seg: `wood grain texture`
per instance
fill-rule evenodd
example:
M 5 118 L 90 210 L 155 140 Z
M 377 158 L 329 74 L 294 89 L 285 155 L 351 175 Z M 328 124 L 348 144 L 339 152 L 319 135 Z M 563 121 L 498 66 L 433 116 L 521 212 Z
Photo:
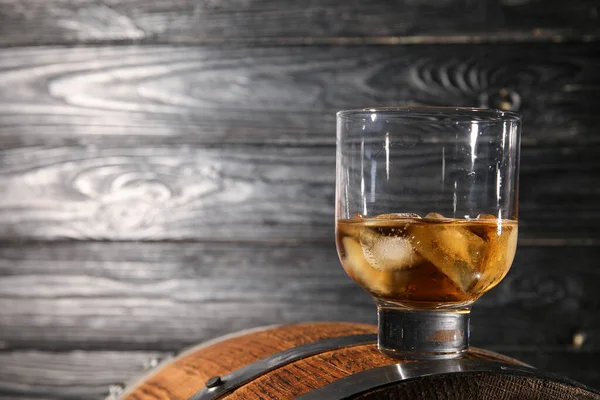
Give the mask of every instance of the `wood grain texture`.
M 108 393 L 110 386 L 118 385 L 139 374 L 157 360 L 170 357 L 170 353 L 149 351 L 149 352 L 106 351 L 90 352 L 76 351 L 60 353 L 41 352 L 33 350 L 10 352 L 0 352 L 0 398 L 21 400 L 30 399 L 87 399 L 104 399 Z
M 284 366 L 262 376 L 237 390 L 225 398 L 229 400 L 261 399 L 266 398 L 286 400 L 305 394 L 325 385 L 359 372 L 387 365 L 412 361 L 394 359 L 379 352 L 376 344 L 345 348 L 312 356 Z M 506 362 L 510 362 L 506 357 L 474 348 L 471 348 L 465 358 L 472 358 Z M 124 400 L 148 400 L 152 397 L 139 396 Z M 459 384 L 455 393 L 462 393 Z M 173 399 L 179 399 L 184 397 L 173 396 Z M 484 397 L 481 399 L 493 399 L 493 397 Z M 423 397 L 423 399 L 430 399 L 434 397 Z M 495 382 L 501 384 L 502 380 Z M 516 364 L 519 361 L 513 360 Z
M 346 348 L 309 357 L 285 366 L 264 375 L 227 396 L 227 400 L 259 399 L 261 398 L 292 399 L 335 381 L 356 373 L 369 369 L 395 363 L 399 361 L 394 359 L 379 352 L 375 345 L 365 345 Z
M 346 320 L 357 322 L 375 322 L 376 312 L 371 298 L 346 276 L 340 265 L 333 245 L 278 245 L 230 243 L 58 243 L 3 244 L 0 248 L 0 318 L 0 343 L 5 350 L 36 348 L 40 350 L 153 350 L 174 351 L 231 332 L 253 327 L 307 321 Z M 479 347 L 496 349 L 500 352 L 563 349 L 569 348 L 577 331 L 586 335 L 581 351 L 597 351 L 600 347 L 600 323 L 596 317 L 600 302 L 596 292 L 599 285 L 596 262 L 599 250 L 595 247 L 521 247 L 512 270 L 500 285 L 478 301 L 473 309 L 472 328 L 472 343 Z
M 271 328 L 238 336 L 203 347 L 191 349 L 158 368 L 138 384 L 130 386 L 123 395 L 123 400 L 151 400 L 159 397 L 172 400 L 187 399 L 202 389 L 207 379 L 214 376 L 222 376 L 243 366 L 280 351 L 327 338 L 376 332 L 376 325 L 338 323 L 304 323 L 287 326 Z M 365 370 L 397 363 L 403 361 L 379 353 L 376 343 L 367 345 L 359 345 L 322 352 L 278 367 L 245 384 L 223 398 L 231 400 L 240 400 L 258 398 L 291 399 L 337 380 Z M 493 353 L 473 348 L 467 354 L 468 358 L 492 360 L 516 364 L 521 362 Z
M 310 43 L 334 39 L 343 42 L 373 38 L 387 38 L 390 43 L 407 42 L 464 42 L 520 40 L 540 41 L 593 40 L 598 38 L 598 2 L 591 0 L 568 2 L 558 0 L 490 1 L 463 0 L 373 1 L 367 3 L 311 0 L 303 2 L 286 1 L 246 0 L 213 1 L 203 0 L 179 1 L 109 0 L 98 1 L 88 0 L 71 1 L 59 0 L 25 2 L 21 0 L 0 0 L 0 45 L 97 42 L 101 41 L 195 43 L 230 41 L 251 41 L 279 43 Z
M 303 323 L 269 328 L 221 340 L 207 346 L 202 345 L 188 350 L 151 372 L 150 376 L 135 384 L 129 386 L 124 393 L 122 400 L 134 400 L 151 399 L 155 396 L 168 394 L 168 398 L 177 399 L 187 399 L 202 389 L 206 381 L 213 376 L 221 376 L 278 352 L 323 339 L 351 335 L 374 333 L 376 329 L 375 325 L 323 322 L 321 323 Z M 379 359 L 385 359 L 389 362 L 389 358 L 379 354 Z
M 139 136 L 150 136 L 162 144 L 225 143 L 271 143 L 334 144 L 335 112 L 341 109 L 369 106 L 422 104 L 433 105 L 484 106 L 517 110 L 525 117 L 523 144 L 555 142 L 598 142 L 595 117 L 600 97 L 600 43 L 583 45 L 542 45 L 362 46 L 349 47 L 333 46 L 259 47 L 220 46 L 187 46 L 53 47 L 0 49 L 0 135 L 2 148 L 24 144 L 60 145 L 66 142 L 98 145 L 117 135 L 132 143 L 137 143 Z
M 152 360 L 171 357 L 172 352 L 142 351 L 96 351 L 48 352 L 32 350 L 0 352 L 0 398 L 19 400 L 70 400 L 74 399 L 103 400 L 108 393 L 109 387 L 120 385 L 127 381 L 133 385 L 143 375 L 142 371 L 152 364 Z M 600 375 L 597 368 L 597 361 L 600 356 L 599 351 L 590 351 L 560 350 L 551 350 L 535 351 L 503 350 L 502 353 L 533 365 L 543 370 L 566 376 L 594 387 L 600 380 Z
M 222 146 L 147 144 L 140 139 L 135 144 L 119 140 L 110 145 L 22 146 L 0 151 L 0 237 L 6 239 L 195 240 L 222 241 L 293 241 L 332 242 L 334 231 L 335 148 L 331 146 L 226 145 Z M 576 244 L 593 244 L 600 240 L 600 199 L 596 187 L 600 187 L 600 145 L 541 144 L 523 147 L 521 161 L 520 218 L 519 232 L 523 245 L 566 240 Z M 439 156 L 418 150 L 413 156 L 405 155 L 406 164 L 417 161 L 436 171 L 441 168 Z M 402 205 L 408 211 L 422 203 L 424 198 L 405 198 Z
M 281 147 L 263 146 L 220 149 L 162 145 L 143 148 L 140 142 L 134 146 L 107 148 L 81 146 L 44 148 L 32 147 L 4 151 L 0 168 L 0 190 L 5 193 L 0 202 L 0 236 L 7 238 L 80 238 L 116 240 L 159 239 L 186 239 L 227 240 L 242 238 L 248 240 L 301 239 L 316 240 L 333 237 L 334 171 L 334 152 L 332 148 Z M 22 163 L 26 158 L 33 163 L 27 166 Z
M 599 1 L 521 0 L 443 0 L 344 2 L 334 0 L 276 3 L 263 0 L 32 0 L 0 0 L 0 194 L 0 399 L 104 399 L 108 387 L 136 375 L 149 360 L 226 333 L 257 326 L 311 320 L 347 320 L 375 322 L 372 300 L 344 275 L 332 245 L 335 110 L 370 105 L 411 104 L 485 106 L 515 110 L 525 116 L 521 198 L 521 245 L 513 270 L 503 283 L 476 304 L 473 314 L 473 343 L 511 355 L 540 367 L 594 385 L 599 381 L 600 332 L 597 265 L 598 250 L 591 246 L 600 243 L 597 110 L 600 106 Z M 34 242 L 28 240 L 184 240 L 178 243 Z M 585 339 L 579 351 L 572 347 L 574 333 Z

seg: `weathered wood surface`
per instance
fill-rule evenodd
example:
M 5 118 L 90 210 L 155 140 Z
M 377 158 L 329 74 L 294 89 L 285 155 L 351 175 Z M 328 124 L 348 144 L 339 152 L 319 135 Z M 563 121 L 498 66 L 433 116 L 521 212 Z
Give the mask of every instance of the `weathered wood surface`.
M 126 379 L 131 381 L 144 375 L 142 371 L 158 359 L 172 357 L 172 352 L 117 351 L 80 351 L 55 353 L 32 350 L 24 351 L 0 352 L 0 398 L 20 400 L 65 400 L 70 399 L 103 400 L 108 393 L 109 387 L 123 384 Z M 545 371 L 553 372 L 592 386 L 597 385 L 600 378 L 597 369 L 598 359 L 600 355 L 598 351 L 553 350 L 543 349 L 537 351 L 533 350 L 513 351 L 499 349 L 502 353 L 533 365 Z
M 302 2 L 254 0 L 209 1 L 205 0 L 182 1 L 106 0 L 102 1 L 84 0 L 75 1 L 53 0 L 24 2 L 19 0 L 0 0 L 0 44 L 9 45 L 72 43 L 107 41 L 130 42 L 143 42 L 200 43 L 230 41 L 254 41 L 280 43 L 313 43 L 333 38 L 342 43 L 350 41 L 396 43 L 506 41 L 535 41 L 596 40 L 600 32 L 598 24 L 598 2 L 593 0 L 569 1 L 552 0 L 490 1 L 468 0 L 448 0 L 343 2 L 334 0 L 311 0 Z
M 21 143 L 55 145 L 69 141 L 96 145 L 115 135 L 137 144 L 139 136 L 153 136 L 162 143 L 271 143 L 334 144 L 335 112 L 341 109 L 367 106 L 421 104 L 435 105 L 484 106 L 517 110 L 525 117 L 523 143 L 528 144 L 555 142 L 598 142 L 596 112 L 600 105 L 600 43 L 583 45 L 516 44 L 508 45 L 338 46 L 252 47 L 215 46 L 124 46 L 64 48 L 54 47 L 0 49 L 0 135 L 3 148 Z
M 101 351 L 93 352 L 77 351 L 53 353 L 34 350 L 25 351 L 0 352 L 0 398 L 21 400 L 30 399 L 83 399 L 87 400 L 104 399 L 108 393 L 110 386 L 123 384 L 126 379 L 141 375 L 144 370 L 151 367 L 158 360 L 170 357 L 171 353 L 152 351 L 145 352 L 141 351 Z
M 0 307 L 0 342 L 5 351 L 32 348 L 57 351 L 75 349 L 100 350 L 156 350 L 173 351 L 227 333 L 258 326 L 316 320 L 348 320 L 356 322 L 374 322 L 376 314 L 372 299 L 346 276 L 339 263 L 333 244 L 264 245 L 236 243 L 57 243 L 3 244 L 0 250 L 0 301 L 7 306 Z M 485 348 L 495 346 L 510 350 L 530 350 L 538 348 L 565 349 L 572 345 L 574 333 L 580 332 L 586 336 L 582 350 L 600 350 L 600 322 L 597 317 L 600 300 L 596 292 L 600 284 L 596 263 L 600 250 L 596 247 L 523 247 L 518 250 L 514 268 L 500 285 L 477 302 L 474 308 L 472 327 L 474 345 Z
M 514 267 L 504 282 L 476 304 L 473 314 L 473 343 L 595 386 L 600 380 L 600 332 L 597 264 L 600 229 L 597 111 L 600 107 L 599 1 L 519 0 L 376 1 L 359 3 L 334 0 L 278 3 L 261 0 L 228 1 L 58 0 L 38 1 L 0 0 L 0 199 L 0 399 L 103 399 L 109 385 L 119 383 L 140 371 L 147 360 L 226 333 L 257 326 L 311 320 L 347 320 L 375 322 L 372 300 L 344 275 L 332 245 L 335 110 L 369 105 L 412 104 L 485 106 L 515 110 L 525 115 L 521 188 L 521 244 Z M 34 242 L 27 240 L 185 240 L 178 243 Z M 571 348 L 574 335 L 585 340 L 580 350 Z
M 7 239 L 65 239 L 144 240 L 177 239 L 269 241 L 331 241 L 334 234 L 335 147 L 331 146 L 199 146 L 144 143 L 146 138 L 138 138 L 137 143 L 129 143 L 125 140 L 114 140 L 112 144 L 53 146 L 18 146 L 0 151 L 0 237 Z M 557 243 L 593 244 L 600 240 L 600 197 L 595 188 L 600 186 L 600 144 L 575 145 L 549 144 L 524 147 L 522 152 L 520 202 L 520 234 L 524 244 Z M 404 156 L 408 168 L 412 162 L 429 163 L 431 169 L 440 169 L 439 156 L 418 150 L 412 157 Z M 405 199 L 403 212 L 410 211 L 423 198 Z

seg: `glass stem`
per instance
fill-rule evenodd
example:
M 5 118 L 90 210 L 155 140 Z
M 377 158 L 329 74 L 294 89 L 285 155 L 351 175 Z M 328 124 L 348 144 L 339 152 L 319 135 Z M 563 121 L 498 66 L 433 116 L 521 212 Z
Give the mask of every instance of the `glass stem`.
M 380 351 L 392 357 L 406 359 L 445 359 L 461 357 L 467 352 L 469 343 L 469 330 L 470 308 L 456 310 L 414 311 L 380 302 L 378 302 L 378 346 Z

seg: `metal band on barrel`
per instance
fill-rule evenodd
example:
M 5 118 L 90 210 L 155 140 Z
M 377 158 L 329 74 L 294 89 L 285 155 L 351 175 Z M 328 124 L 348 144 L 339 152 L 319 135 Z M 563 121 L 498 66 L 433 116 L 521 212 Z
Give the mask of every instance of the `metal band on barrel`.
M 297 398 L 297 400 L 347 400 L 355 397 L 392 384 L 429 376 L 435 376 L 464 373 L 493 373 L 502 375 L 523 376 L 535 378 L 541 378 L 583 389 L 600 396 L 599 392 L 567 378 L 552 374 L 541 372 L 534 368 L 498 362 L 474 359 L 454 359 L 452 360 L 432 360 L 389 365 L 360 372 L 338 380 Z
M 310 356 L 347 347 L 370 344 L 377 341 L 377 334 L 363 334 L 359 335 L 344 336 L 326 339 L 302 345 L 276 353 L 270 356 L 257 361 L 221 377 L 214 377 L 209 380 L 206 387 L 199 392 L 192 396 L 189 400 L 214 400 L 267 373 L 288 364 Z

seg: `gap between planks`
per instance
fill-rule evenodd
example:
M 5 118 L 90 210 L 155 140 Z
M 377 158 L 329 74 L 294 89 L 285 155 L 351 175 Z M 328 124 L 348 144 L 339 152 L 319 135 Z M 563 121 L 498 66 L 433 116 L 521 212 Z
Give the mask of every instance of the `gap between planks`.
M 8 43 L 0 45 L 0 49 L 5 48 L 46 46 L 71 47 L 101 46 L 158 45 L 182 45 L 195 46 L 218 45 L 268 46 L 319 46 L 324 45 L 347 46 L 382 45 L 387 46 L 410 45 L 444 45 L 467 44 L 495 44 L 564 43 L 592 43 L 600 41 L 600 34 L 589 34 L 577 35 L 541 29 L 535 29 L 529 32 L 507 33 L 500 33 L 484 35 L 430 35 L 354 37 L 350 36 L 326 37 L 233 38 L 207 38 L 192 40 L 183 37 L 171 36 L 168 40 L 152 39 L 129 39 L 85 40 L 35 41 L 12 44 Z

